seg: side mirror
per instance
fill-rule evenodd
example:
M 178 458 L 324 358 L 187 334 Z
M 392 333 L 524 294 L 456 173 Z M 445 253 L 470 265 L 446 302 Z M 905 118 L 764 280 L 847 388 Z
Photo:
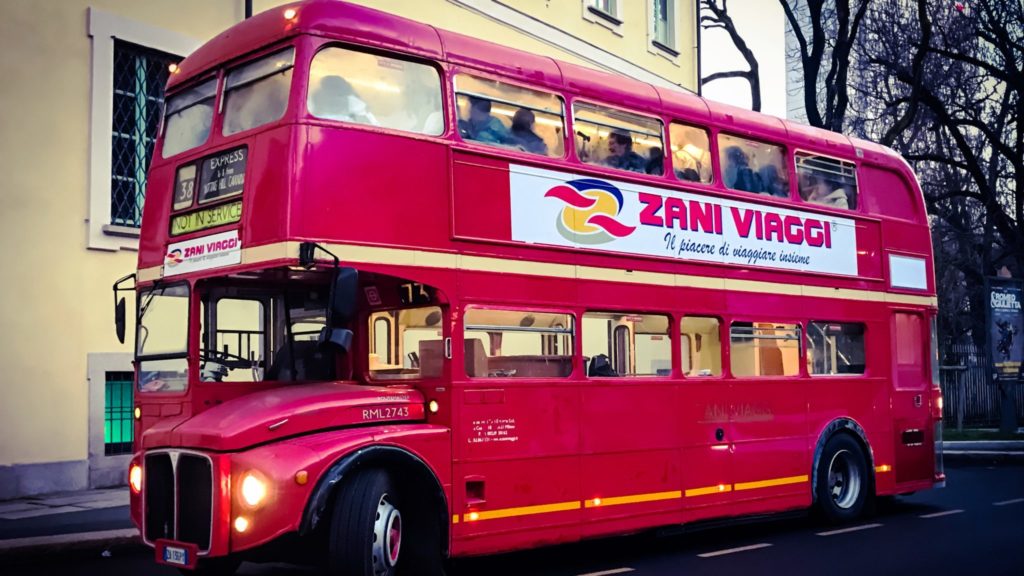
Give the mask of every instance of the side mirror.
M 124 297 L 121 297 L 115 306 L 115 320 L 116 334 L 118 339 L 121 344 L 124 344 L 125 340 L 126 322 L 126 302 Z
M 327 326 L 322 329 L 318 338 L 318 345 L 322 347 L 334 347 L 340 349 L 343 353 L 348 353 L 351 348 L 354 333 L 350 330 L 342 328 L 334 328 Z
M 358 272 L 355 268 L 345 267 L 337 270 L 331 292 L 331 315 L 330 328 L 346 325 L 354 318 L 356 306 L 358 285 Z

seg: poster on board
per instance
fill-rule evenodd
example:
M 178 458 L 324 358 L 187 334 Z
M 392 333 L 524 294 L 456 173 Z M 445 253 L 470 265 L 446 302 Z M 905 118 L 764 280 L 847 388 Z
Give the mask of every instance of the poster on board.
M 1024 281 L 1005 278 L 989 278 L 987 284 L 989 354 L 991 358 L 991 368 L 994 382 L 1018 381 L 1021 377 L 1021 366 L 1024 359 L 1024 311 L 1021 306 L 1024 301 Z

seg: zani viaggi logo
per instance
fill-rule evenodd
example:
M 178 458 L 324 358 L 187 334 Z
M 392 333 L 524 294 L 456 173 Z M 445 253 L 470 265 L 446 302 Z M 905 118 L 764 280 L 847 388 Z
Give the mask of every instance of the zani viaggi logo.
M 595 179 L 576 179 L 553 187 L 543 195 L 547 198 L 555 198 L 565 203 L 556 220 L 556 228 L 561 236 L 571 242 L 590 245 L 602 244 L 630 235 L 636 227 L 626 226 L 615 219 L 622 211 L 624 200 L 621 191 L 610 183 Z
M 178 266 L 183 260 L 183 254 L 181 249 L 172 249 L 166 254 L 165 259 L 165 264 L 170 267 Z

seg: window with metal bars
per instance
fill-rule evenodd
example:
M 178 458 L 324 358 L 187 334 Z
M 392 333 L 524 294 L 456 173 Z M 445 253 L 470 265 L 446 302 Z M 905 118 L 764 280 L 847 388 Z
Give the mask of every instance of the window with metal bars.
M 111 224 L 118 226 L 139 227 L 145 194 L 146 176 L 158 131 L 164 96 L 164 91 L 169 73 L 169 65 L 181 61 L 180 57 L 115 39 L 114 46 L 111 170 Z
M 104 429 L 104 452 L 106 456 L 125 454 L 131 454 L 133 449 L 133 392 L 132 388 L 133 372 L 107 372 L 105 376 Z

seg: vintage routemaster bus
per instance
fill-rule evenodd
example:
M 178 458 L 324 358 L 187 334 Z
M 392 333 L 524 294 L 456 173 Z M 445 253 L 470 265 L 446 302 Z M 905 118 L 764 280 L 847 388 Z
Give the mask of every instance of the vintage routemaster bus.
M 830 521 L 853 521 L 874 499 L 942 485 L 935 326 L 936 301 L 928 220 L 916 177 L 898 155 L 878 145 L 704 100 L 695 96 L 482 41 L 334 0 L 294 4 L 262 13 L 212 39 L 181 63 L 169 81 L 165 115 L 150 172 L 137 269 L 136 412 L 137 450 L 130 467 L 131 516 L 160 562 L 208 572 L 231 572 L 242 558 L 277 558 L 288 551 L 347 575 L 430 574 L 448 557 L 498 552 L 706 520 L 815 507 Z

